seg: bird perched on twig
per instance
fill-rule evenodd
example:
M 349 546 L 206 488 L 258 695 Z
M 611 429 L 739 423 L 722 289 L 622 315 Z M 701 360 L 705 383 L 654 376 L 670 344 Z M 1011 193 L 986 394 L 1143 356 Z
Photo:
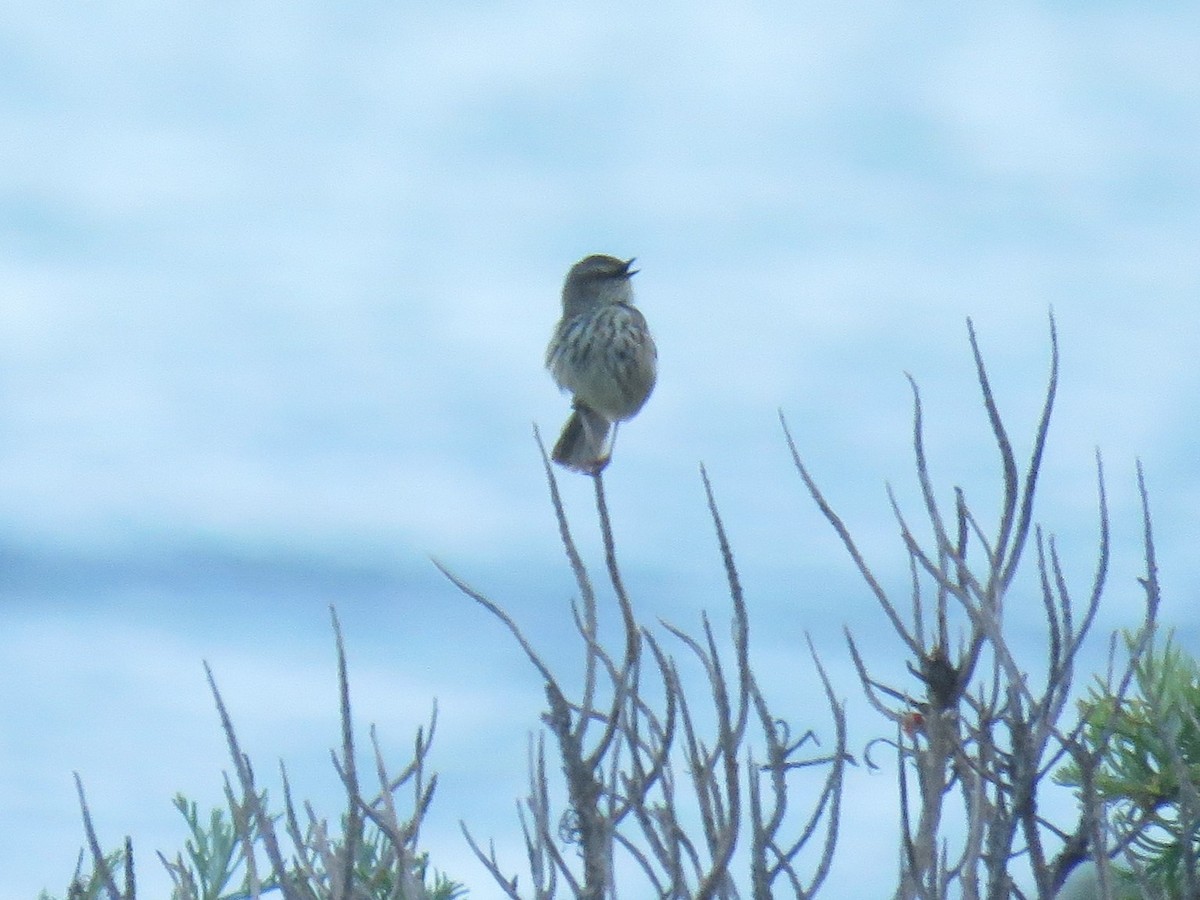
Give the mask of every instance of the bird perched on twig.
M 633 306 L 631 259 L 624 261 L 608 255 L 590 255 L 574 265 L 566 276 L 562 293 L 563 313 L 547 348 L 546 365 L 560 388 L 573 394 L 573 409 L 551 454 L 555 462 L 576 471 L 597 475 L 610 461 L 617 423 L 629 419 L 641 409 L 655 386 L 657 351 L 642 313 Z

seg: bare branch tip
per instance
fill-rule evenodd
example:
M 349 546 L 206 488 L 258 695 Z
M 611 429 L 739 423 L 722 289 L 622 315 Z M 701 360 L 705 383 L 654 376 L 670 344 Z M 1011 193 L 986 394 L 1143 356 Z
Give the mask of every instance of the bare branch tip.
M 914 404 L 919 412 L 921 403 L 920 391 L 918 382 L 911 372 L 904 371 L 904 375 L 910 386 L 913 396 Z
M 789 446 L 794 446 L 794 444 L 786 416 L 781 407 L 778 412 L 779 420 Z

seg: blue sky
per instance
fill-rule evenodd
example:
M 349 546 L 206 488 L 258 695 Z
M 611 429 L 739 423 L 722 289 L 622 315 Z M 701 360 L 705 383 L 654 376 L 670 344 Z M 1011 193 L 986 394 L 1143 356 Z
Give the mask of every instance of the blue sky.
M 215 803 L 226 760 L 199 663 L 208 658 L 264 771 L 280 756 L 331 796 L 326 752 L 337 736 L 327 604 L 336 602 L 345 622 L 360 721 L 377 721 L 400 755 L 437 696 L 442 714 L 434 761 L 444 779 L 426 837 L 437 861 L 486 899 L 493 890 L 460 841 L 458 818 L 512 848 L 526 733 L 537 720 L 539 686 L 496 625 L 432 571 L 431 554 L 501 602 L 547 642 L 561 641 L 572 584 L 559 553 L 531 425 L 552 440 L 568 406 L 540 366 L 566 267 L 591 251 L 639 257 L 636 291 L 660 345 L 660 384 L 642 415 L 624 429 L 607 483 L 630 581 L 645 616 L 694 626 L 701 608 L 724 612 L 719 569 L 696 466 L 707 464 L 748 585 L 758 650 L 785 707 L 802 632 L 812 631 L 834 671 L 849 671 L 838 636 L 843 621 L 888 653 L 887 630 L 791 469 L 776 414 L 786 412 L 804 457 L 887 576 L 905 577 L 883 484 L 911 503 L 908 370 L 923 387 L 935 476 L 994 510 L 996 464 L 973 384 L 964 320 L 973 317 L 1020 450 L 1027 450 L 1046 375 L 1048 308 L 1057 316 L 1064 364 L 1038 517 L 1062 536 L 1070 572 L 1086 580 L 1095 530 L 1094 448 L 1102 448 L 1110 481 L 1117 560 L 1105 627 L 1127 625 L 1136 613 L 1139 538 L 1133 461 L 1144 461 L 1158 528 L 1168 621 L 1190 623 L 1200 494 L 1199 371 L 1200 101 L 1194 68 L 1200 16 L 1190 5 L 1008 3 L 1003 9 L 873 2 L 795 4 L 302 3 L 110 4 L 9 9 L 0 30 L 0 354 L 0 710 L 0 827 L 6 898 L 63 888 L 80 839 L 69 773 L 80 770 L 107 836 L 135 835 L 146 895 L 166 890 L 149 851 L 177 847 L 173 792 Z M 564 477 L 564 493 L 595 563 L 588 483 Z M 860 744 L 880 732 L 852 681 L 843 680 Z M 849 811 L 875 803 L 887 776 L 858 775 Z M 852 833 L 844 856 L 892 853 L 887 837 Z M 843 863 L 838 884 L 860 884 L 861 870 Z

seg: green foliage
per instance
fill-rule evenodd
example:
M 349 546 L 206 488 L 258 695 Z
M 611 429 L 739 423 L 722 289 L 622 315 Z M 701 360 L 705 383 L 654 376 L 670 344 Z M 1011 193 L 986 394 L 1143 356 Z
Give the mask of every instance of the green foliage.
M 163 860 L 174 881 L 173 900 L 238 900 L 253 895 L 250 872 L 244 872 L 240 887 L 232 893 L 226 893 L 226 889 L 244 867 L 247 847 L 253 847 L 260 837 L 253 819 L 218 808 L 212 809 L 206 826 L 200 819 L 197 804 L 178 793 L 173 802 L 187 824 L 190 835 L 185 843 L 186 863 L 180 855 L 173 861 Z M 244 839 L 234 823 L 236 819 L 244 822 Z M 273 880 L 266 880 L 261 885 L 264 890 L 277 886 Z M 260 796 L 260 802 L 266 803 L 266 792 Z
M 247 863 L 247 847 L 252 852 L 259 849 L 262 839 L 251 817 L 244 816 L 231 799 L 229 809 L 213 808 L 206 820 L 201 817 L 196 803 L 179 793 L 172 802 L 186 822 L 189 833 L 183 852 L 172 861 L 159 854 L 174 882 L 170 900 L 247 900 L 254 896 L 253 879 Z M 359 897 L 375 900 L 396 900 L 398 855 L 390 837 L 369 822 L 357 846 L 355 871 Z M 464 887 L 429 867 L 427 853 L 416 857 L 413 875 L 424 886 L 428 900 L 459 900 L 468 894 Z M 76 875 L 65 900 L 102 900 L 106 897 L 98 867 L 87 881 Z M 328 883 L 328 872 L 319 869 L 305 878 L 315 890 L 312 896 L 323 896 L 318 887 Z M 123 851 L 114 851 L 104 857 L 109 872 L 120 871 L 124 858 Z M 258 892 L 274 890 L 279 886 L 274 878 L 263 878 L 259 883 Z M 336 854 L 343 850 L 344 839 L 330 841 L 330 847 Z M 37 900 L 58 900 L 44 890 Z M 259 798 L 265 808 L 267 798 L 265 792 Z
M 363 896 L 378 900 L 390 900 L 394 895 L 397 881 L 394 846 L 390 839 L 378 828 L 368 825 L 359 844 L 355 869 L 359 887 L 365 892 Z M 419 881 L 424 884 L 430 900 L 457 900 L 467 895 L 466 888 L 437 872 L 429 873 L 428 855 L 423 853 L 417 857 L 414 873 Z
M 1148 882 L 1169 896 L 1184 896 L 1187 880 L 1197 878 L 1196 850 L 1200 840 L 1200 710 L 1200 669 L 1196 661 L 1168 638 L 1161 650 L 1151 649 L 1135 664 L 1134 696 L 1118 697 L 1103 683 L 1094 688 L 1083 704 L 1086 744 L 1099 755 L 1099 764 L 1092 779 L 1097 796 L 1109 809 L 1116 836 L 1127 836 L 1131 868 L 1140 872 L 1139 881 Z M 1084 775 L 1078 763 L 1071 763 L 1055 773 L 1057 782 L 1082 788 Z
M 103 881 L 100 867 L 95 867 L 92 873 L 88 878 L 84 878 L 80 872 L 82 861 L 81 855 L 80 864 L 76 869 L 76 874 L 72 879 L 67 891 L 66 900 L 100 900 L 105 896 L 103 892 Z M 105 855 L 104 861 L 108 872 L 114 872 L 119 871 L 124 861 L 124 851 L 116 850 Z M 41 891 L 38 896 L 37 900 L 56 900 L 58 899 L 46 891 Z

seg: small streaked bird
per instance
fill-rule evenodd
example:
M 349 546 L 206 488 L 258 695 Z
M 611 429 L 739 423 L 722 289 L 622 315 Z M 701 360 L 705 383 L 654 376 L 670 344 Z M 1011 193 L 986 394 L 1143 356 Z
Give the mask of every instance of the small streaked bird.
M 562 292 L 563 313 L 546 351 L 546 365 L 559 387 L 573 395 L 573 409 L 551 454 L 554 461 L 569 469 L 596 475 L 609 463 L 618 422 L 629 419 L 642 409 L 656 382 L 657 351 L 642 313 L 633 306 L 631 259 L 624 261 L 608 255 L 591 255 L 572 266 L 566 277 Z

